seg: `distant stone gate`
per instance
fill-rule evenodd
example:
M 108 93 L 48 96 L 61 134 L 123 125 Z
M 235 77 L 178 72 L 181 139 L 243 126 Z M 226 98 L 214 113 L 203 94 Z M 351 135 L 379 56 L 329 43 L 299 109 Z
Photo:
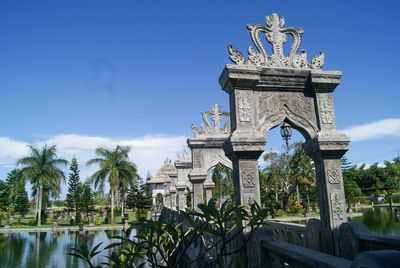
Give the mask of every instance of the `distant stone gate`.
M 315 57 L 308 64 L 306 51 L 302 49 L 301 54 L 296 54 L 301 42 L 303 30 L 291 27 L 283 28 L 285 21 L 275 13 L 266 17 L 266 26 L 258 24 L 254 25 L 247 25 L 256 50 L 251 45 L 248 49 L 248 59 L 229 45 L 230 58 L 235 64 L 227 64 L 220 77 L 219 82 L 223 90 L 229 94 L 232 133 L 223 145 L 226 154 L 231 160 L 233 164 L 233 175 L 236 204 L 245 206 L 252 202 L 260 202 L 260 196 L 258 166 L 258 158 L 265 149 L 266 141 L 266 135 L 270 129 L 274 128 L 283 122 L 287 122 L 302 134 L 306 140 L 303 147 L 308 155 L 314 160 L 316 175 L 322 226 L 322 232 L 325 247 L 323 251 L 333 254 L 337 251 L 336 231 L 341 224 L 347 221 L 343 183 L 340 159 L 348 149 L 350 139 L 336 129 L 335 117 L 333 105 L 332 92 L 340 82 L 341 71 L 324 71 L 320 70 L 324 63 L 324 52 Z M 288 58 L 283 53 L 283 45 L 286 41 L 288 33 L 294 38 Z M 272 46 L 272 55 L 267 54 L 260 39 L 260 33 L 265 34 L 266 39 Z

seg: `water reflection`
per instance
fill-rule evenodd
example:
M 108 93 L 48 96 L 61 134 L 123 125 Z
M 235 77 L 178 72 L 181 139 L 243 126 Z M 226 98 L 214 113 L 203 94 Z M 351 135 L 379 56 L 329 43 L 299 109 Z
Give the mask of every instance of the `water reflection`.
M 66 252 L 70 252 L 72 247 L 80 247 L 84 242 L 90 248 L 99 243 L 103 242 L 101 249 L 114 242 L 110 237 L 123 234 L 121 230 L 114 230 L 112 231 L 106 231 L 74 232 L 70 231 L 58 232 L 36 232 L 30 233 L 26 232 L 6 234 L 0 234 L 0 267 L 32 267 L 36 268 L 49 267 L 55 267 L 59 268 L 66 267 L 89 267 L 84 263 L 75 257 L 66 254 Z M 110 250 L 105 250 L 94 258 L 94 263 L 97 265 L 108 260 L 105 256 L 110 254 Z
M 399 217 L 395 210 L 388 207 L 376 207 L 374 208 L 370 208 L 362 209 L 363 216 L 353 218 L 352 221 L 359 221 L 363 222 L 369 231 L 375 233 L 379 234 L 396 235 L 400 235 L 400 226 Z

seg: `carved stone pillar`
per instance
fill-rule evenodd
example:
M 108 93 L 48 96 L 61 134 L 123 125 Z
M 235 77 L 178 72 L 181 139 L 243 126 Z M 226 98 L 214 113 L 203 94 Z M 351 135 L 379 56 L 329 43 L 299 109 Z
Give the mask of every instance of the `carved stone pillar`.
M 330 135 L 319 132 L 318 136 L 304 143 L 303 147 L 308 155 L 314 160 L 316 173 L 320 215 L 321 219 L 322 238 L 322 250 L 327 253 L 337 255 L 338 253 L 338 240 L 337 231 L 341 224 L 347 221 L 346 206 L 340 159 L 347 150 L 350 140 L 344 135 L 337 132 L 337 136 Z
M 178 192 L 178 210 L 185 210 L 187 206 L 186 200 L 187 194 L 186 189 L 190 186 L 189 179 L 188 175 L 193 166 L 192 165 L 192 159 L 191 152 L 189 151 L 187 146 L 184 146 L 184 152 L 181 154 L 177 154 L 177 159 L 179 159 L 174 162 L 177 172 L 177 181 L 176 186 L 175 186 Z
M 225 153 L 231 160 L 233 165 L 232 176 L 234 184 L 235 199 L 236 205 L 249 206 L 252 202 L 256 202 L 260 204 L 259 173 L 258 170 L 258 159 L 264 150 L 266 142 L 266 138 L 264 136 L 256 135 L 257 133 L 246 137 L 247 140 L 244 142 L 240 135 L 233 133 L 230 138 L 226 140 L 223 146 Z
M 165 207 L 167 208 L 171 208 L 171 192 L 170 194 L 169 188 L 170 180 L 169 182 L 166 178 L 164 185 L 164 198 L 163 202 Z
M 193 186 L 192 199 L 192 208 L 196 210 L 198 209 L 197 206 L 199 204 L 204 203 L 204 194 L 203 190 L 204 186 L 204 182 L 207 176 L 207 172 L 202 166 L 204 166 L 202 156 L 199 149 L 203 146 L 202 142 L 197 139 L 189 139 L 187 140 L 189 148 L 192 150 L 192 158 L 193 168 L 188 175 L 189 179 Z
M 192 197 L 192 208 L 196 210 L 198 209 L 197 205 L 200 204 L 204 203 L 204 194 L 203 190 L 204 186 L 204 182 L 206 179 L 207 173 L 205 170 L 198 168 L 192 170 L 189 174 L 189 179 L 193 186 Z
M 215 184 L 215 183 L 211 181 L 211 178 L 210 180 L 206 180 L 204 184 L 204 188 L 206 192 L 206 202 L 208 203 L 209 201 L 212 197 L 212 189 L 214 188 Z
M 176 210 L 177 206 L 176 202 L 177 196 L 177 190 L 175 188 L 171 188 L 170 191 L 171 196 L 170 197 L 170 203 L 171 209 Z
M 182 183 L 177 183 L 176 188 L 178 192 L 178 210 L 185 210 L 186 208 L 186 184 Z
M 169 192 L 170 190 L 171 196 L 170 200 L 171 204 L 171 209 L 176 210 L 177 208 L 176 200 L 177 198 L 177 192 L 176 187 L 177 179 L 177 175 L 176 171 L 173 172 L 168 174 L 171 182 Z

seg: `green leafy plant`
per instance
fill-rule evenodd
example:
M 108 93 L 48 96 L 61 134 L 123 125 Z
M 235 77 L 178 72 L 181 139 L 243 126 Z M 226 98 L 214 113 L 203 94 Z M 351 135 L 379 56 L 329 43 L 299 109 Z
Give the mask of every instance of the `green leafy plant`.
M 262 208 L 255 202 L 247 209 L 241 206 L 236 206 L 229 202 L 224 202 L 219 210 L 212 198 L 207 204 L 198 205 L 199 210 L 186 213 L 181 210 L 180 223 L 175 224 L 176 219 L 163 219 L 156 221 L 141 219 L 136 236 L 131 240 L 132 225 L 122 236 L 114 236 L 119 242 L 111 244 L 105 248 L 121 247 L 119 253 L 114 253 L 108 257 L 110 261 L 107 265 L 114 267 L 142 267 L 147 263 L 152 267 L 175 267 L 183 263 L 189 267 L 207 259 L 207 267 L 247 267 L 247 259 L 244 253 L 246 247 L 254 232 L 263 222 L 267 215 L 267 210 Z M 188 260 L 186 253 L 194 244 L 201 249 L 197 257 Z M 76 256 L 88 262 L 88 250 Z M 245 230 L 248 235 L 243 235 Z
M 72 252 L 67 252 L 68 255 L 74 256 L 83 260 L 86 261 L 91 268 L 96 268 L 100 267 L 101 268 L 101 266 L 94 266 L 92 262 L 92 258 L 98 254 L 102 252 L 100 251 L 95 251 L 102 245 L 103 241 L 95 246 L 90 250 L 88 248 L 86 244 L 80 245 L 82 246 L 78 249 L 79 248 L 72 248 Z

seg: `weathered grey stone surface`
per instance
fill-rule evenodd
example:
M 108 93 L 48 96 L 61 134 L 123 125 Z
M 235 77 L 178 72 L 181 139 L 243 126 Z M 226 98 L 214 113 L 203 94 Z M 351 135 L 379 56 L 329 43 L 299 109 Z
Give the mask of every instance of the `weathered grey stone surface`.
M 185 145 L 184 149 L 184 153 L 182 154 L 177 154 L 177 159 L 174 163 L 175 166 L 177 170 L 177 182 L 175 186 L 177 190 L 178 194 L 178 210 L 185 210 L 187 206 L 186 201 L 187 192 L 187 188 L 189 188 L 191 192 L 192 190 L 192 185 L 190 181 L 189 180 L 189 173 L 193 167 L 192 162 L 192 158 L 191 154 L 188 149 Z
M 364 267 L 373 268 L 386 268 L 399 267 L 400 261 L 400 252 L 393 250 L 381 250 L 378 251 L 365 252 L 358 254 L 351 267 L 352 268 L 366 268 Z
M 236 64 L 232 65 L 226 65 L 220 77 L 219 82 L 223 90 L 230 95 L 230 112 L 232 133 L 224 144 L 225 153 L 233 162 L 233 175 L 237 205 L 246 205 L 253 201 L 260 202 L 260 196 L 258 172 L 258 158 L 265 149 L 266 135 L 269 130 L 284 122 L 288 123 L 305 137 L 306 141 L 303 147 L 315 163 L 321 218 L 322 239 L 325 241 L 323 251 L 332 254 L 338 254 L 337 231 L 340 224 L 347 221 L 345 205 L 343 182 L 340 167 L 340 159 L 348 149 L 350 139 L 336 130 L 336 125 L 333 104 L 332 92 L 340 82 L 341 72 L 337 71 L 325 71 L 319 70 L 323 64 L 323 54 L 313 58 L 312 63 L 308 64 L 305 52 L 299 55 L 295 54 L 299 47 L 303 30 L 289 27 L 283 28 L 284 20 L 275 14 L 266 19 L 267 27 L 260 25 L 248 25 L 252 39 L 258 51 L 249 47 L 249 59 L 245 61 L 241 54 L 229 47 L 230 57 Z M 293 45 L 288 57 L 283 56 L 283 44 L 288 33 L 293 36 Z M 259 33 L 265 33 L 267 40 L 272 46 L 272 55 L 268 56 L 260 41 Z
M 200 130 L 196 127 L 192 125 L 192 129 L 196 137 L 187 139 L 187 143 L 192 152 L 192 169 L 189 174 L 189 179 L 193 186 L 192 193 L 192 207 L 196 209 L 198 204 L 208 202 L 211 197 L 211 192 L 214 185 L 211 178 L 211 168 L 220 163 L 232 169 L 232 162 L 226 157 L 222 147 L 222 145 L 230 133 L 229 120 L 229 113 L 222 111 L 221 107 L 216 104 L 209 111 L 201 112 L 204 122 L 201 126 Z M 206 192 L 206 201 L 203 197 L 205 188 Z M 225 121 L 223 127 L 220 126 L 225 117 Z M 210 118 L 213 123 L 213 126 L 210 122 Z

